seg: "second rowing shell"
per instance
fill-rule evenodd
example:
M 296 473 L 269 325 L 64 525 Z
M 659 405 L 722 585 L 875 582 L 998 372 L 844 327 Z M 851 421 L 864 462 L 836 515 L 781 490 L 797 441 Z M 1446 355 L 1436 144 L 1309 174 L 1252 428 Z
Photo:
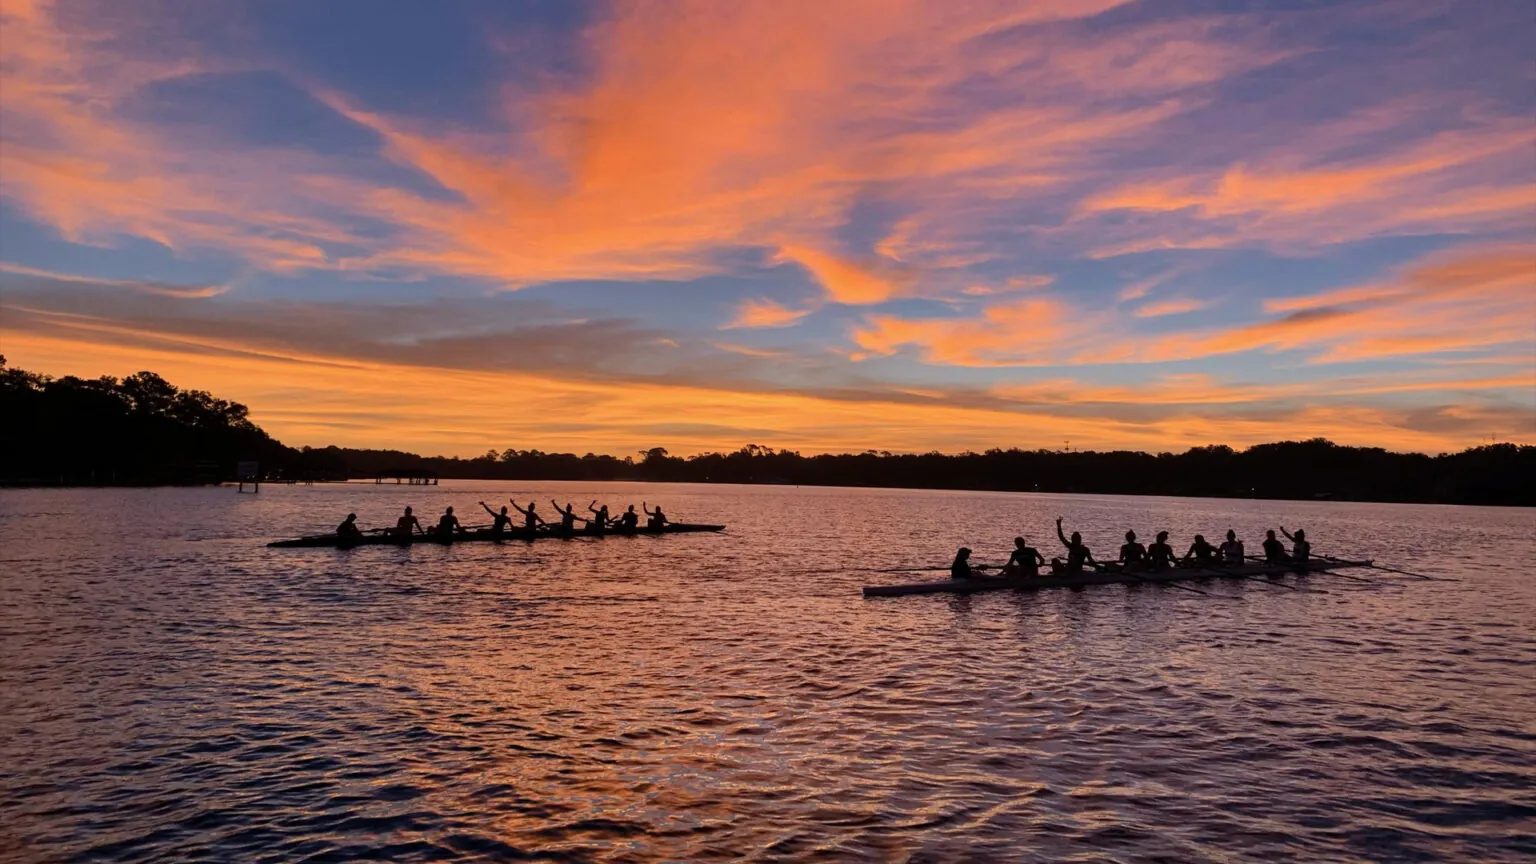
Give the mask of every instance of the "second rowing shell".
M 1176 568 L 1162 571 L 1129 573 L 1121 571 L 1105 572 L 1088 572 L 1072 575 L 1049 574 L 1035 577 L 1012 578 L 974 577 L 970 579 L 882 586 L 865 586 L 862 593 L 866 597 L 884 597 L 942 593 L 972 593 L 1003 590 L 1036 590 L 1048 588 L 1065 588 L 1102 585 L 1177 582 L 1214 578 L 1269 578 L 1294 573 L 1303 574 L 1338 568 L 1368 566 L 1373 562 L 1367 561 L 1342 561 L 1312 566 L 1250 564 L 1232 567 L 1204 567 Z
M 403 536 L 381 533 L 350 537 L 327 534 L 270 542 L 268 546 L 274 548 L 350 548 L 361 546 L 432 544 L 446 544 L 482 541 L 529 541 L 541 539 L 570 539 L 587 537 L 624 536 L 644 536 L 679 533 L 716 532 L 725 530 L 725 525 L 674 523 L 659 528 L 640 527 L 632 530 L 612 529 L 601 532 L 578 531 L 571 533 L 556 531 L 540 531 L 530 532 L 524 529 L 511 529 L 496 533 L 488 529 L 457 533 L 446 538 L 434 533 Z

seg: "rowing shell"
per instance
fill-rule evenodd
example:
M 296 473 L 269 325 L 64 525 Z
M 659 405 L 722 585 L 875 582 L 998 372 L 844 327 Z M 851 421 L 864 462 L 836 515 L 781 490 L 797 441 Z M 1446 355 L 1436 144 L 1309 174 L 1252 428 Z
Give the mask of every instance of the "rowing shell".
M 973 593 L 1002 590 L 1036 590 L 1048 588 L 1066 588 L 1101 585 L 1176 582 L 1214 578 L 1271 578 L 1291 573 L 1303 574 L 1335 568 L 1369 566 L 1372 561 L 1340 561 L 1310 566 L 1250 564 L 1227 567 L 1218 566 L 1181 568 L 1167 570 L 1129 573 L 1122 571 L 1088 572 L 1072 575 L 1047 574 L 1042 576 L 1015 578 L 975 577 L 971 579 L 884 586 L 865 586 L 862 592 L 864 597 L 884 597 L 941 593 Z
M 326 534 L 272 542 L 266 545 L 272 548 L 351 548 L 359 546 L 404 546 L 416 544 L 437 544 L 444 545 L 465 542 L 506 541 L 528 541 L 544 539 L 568 539 L 586 537 L 625 536 L 643 536 L 678 533 L 715 532 L 724 531 L 724 525 L 674 523 L 658 528 L 640 527 L 632 530 L 612 529 L 601 532 L 578 531 L 570 533 L 540 530 L 511 529 L 496 533 L 488 529 L 456 533 L 446 538 L 433 533 L 404 536 L 389 534 L 369 534 L 352 537 L 342 537 L 335 534 Z

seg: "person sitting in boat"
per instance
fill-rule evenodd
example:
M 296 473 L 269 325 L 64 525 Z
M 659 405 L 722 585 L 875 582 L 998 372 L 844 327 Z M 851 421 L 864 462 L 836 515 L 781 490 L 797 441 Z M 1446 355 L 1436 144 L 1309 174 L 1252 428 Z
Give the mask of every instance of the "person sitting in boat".
M 455 515 L 453 507 L 449 506 L 440 518 L 436 527 L 436 532 L 439 537 L 446 538 L 450 537 L 456 532 L 462 532 L 462 527 L 459 521 Z
M 1141 569 L 1145 566 L 1147 550 L 1141 543 L 1137 542 L 1137 534 L 1132 530 L 1128 530 L 1125 535 L 1126 542 L 1120 547 L 1119 563 L 1127 569 Z
M 338 537 L 349 538 L 355 538 L 360 537 L 362 533 L 356 522 L 357 518 L 357 514 L 353 513 L 349 513 L 343 522 L 338 525 L 335 532 Z
M 576 520 L 583 518 L 574 514 L 573 506 L 569 501 L 563 509 L 551 498 L 551 503 L 557 513 L 561 513 L 561 522 L 559 528 L 560 533 L 567 536 L 574 533 Z
M 1028 546 L 1024 537 L 1015 537 L 1015 547 L 1002 570 L 1003 575 L 1007 577 L 1031 577 L 1038 576 L 1039 568 L 1046 563 L 1039 551 Z
M 1196 535 L 1183 560 L 1186 565 L 1192 562 L 1199 564 L 1210 564 L 1218 549 L 1207 542 L 1201 533 Z
M 499 513 L 491 509 L 484 501 L 479 501 L 480 505 L 493 517 L 492 533 L 496 535 L 502 534 L 504 530 L 510 528 L 511 520 L 506 506 L 502 506 Z
M 524 516 L 524 530 L 531 535 L 537 532 L 539 525 L 543 524 L 542 518 L 536 513 L 535 506 L 535 502 L 531 501 L 526 509 L 520 507 L 516 504 L 515 500 L 509 499 L 512 507 Z
M 1299 565 L 1305 565 L 1309 563 L 1310 557 L 1310 544 L 1305 538 L 1305 533 L 1304 529 L 1298 529 L 1293 535 L 1282 527 L 1280 530 L 1283 535 L 1293 543 L 1291 555 L 1292 561 Z
M 1245 560 L 1245 553 L 1243 543 L 1237 537 L 1235 530 L 1229 529 L 1226 535 L 1226 539 L 1219 548 L 1221 560 L 1223 564 L 1242 564 Z
M 631 532 L 637 530 L 638 527 L 639 515 L 631 503 L 619 518 L 618 522 L 619 526 L 622 530 Z
M 969 559 L 972 550 L 962 546 L 958 551 L 950 569 L 951 580 L 963 580 L 972 578 L 973 574 Z
M 1070 539 L 1064 535 L 1062 528 L 1062 516 L 1056 520 L 1056 528 L 1059 540 L 1067 548 L 1067 558 L 1064 564 L 1060 559 L 1052 559 L 1052 565 L 1053 571 L 1074 574 L 1081 573 L 1085 565 L 1098 569 L 1098 563 L 1094 560 L 1090 550 L 1083 544 L 1080 532 L 1073 532 Z
M 1174 557 L 1173 549 L 1167 542 L 1169 534 L 1167 531 L 1160 531 L 1156 536 L 1155 541 L 1147 550 L 1147 559 L 1149 568 L 1158 571 L 1168 569 L 1172 564 Z
M 1265 539 L 1262 544 L 1266 562 L 1270 564 L 1281 564 L 1290 562 L 1282 541 L 1279 541 L 1274 530 L 1267 530 Z
M 642 501 L 642 509 L 648 517 L 647 524 L 648 529 L 658 530 L 670 523 L 659 505 L 653 510 L 647 507 L 646 502 Z
M 589 505 L 589 512 L 593 513 L 596 518 L 586 520 L 588 530 L 594 533 L 602 533 L 609 527 L 613 520 L 610 519 L 608 507 L 604 505 L 600 508 L 595 507 L 597 503 L 595 499 Z
M 411 507 L 406 505 L 403 515 L 398 519 L 393 532 L 396 536 L 408 538 L 411 534 L 413 525 L 417 533 L 426 533 L 419 521 L 414 515 Z

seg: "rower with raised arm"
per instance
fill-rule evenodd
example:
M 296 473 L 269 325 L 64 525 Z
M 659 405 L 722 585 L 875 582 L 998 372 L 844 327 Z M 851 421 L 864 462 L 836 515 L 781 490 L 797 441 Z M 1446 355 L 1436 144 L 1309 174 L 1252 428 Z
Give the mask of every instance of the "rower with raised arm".
M 654 530 L 660 529 L 669 524 L 667 518 L 659 505 L 653 510 L 646 506 L 646 502 L 642 501 L 642 509 L 648 517 L 647 527 Z
M 559 528 L 560 533 L 567 536 L 574 533 L 576 520 L 580 519 L 584 522 L 588 521 L 574 514 L 573 505 L 568 502 L 566 506 L 562 509 L 552 498 L 551 503 L 557 513 L 561 514 L 561 522 Z
M 1275 531 L 1271 529 L 1266 532 L 1266 538 L 1261 545 L 1264 552 L 1266 563 L 1271 564 L 1282 564 L 1290 562 L 1282 542 L 1277 539 Z
M 1098 569 L 1099 565 L 1093 558 L 1090 550 L 1083 543 L 1080 533 L 1074 531 L 1069 539 L 1063 532 L 1062 525 L 1062 516 L 1056 520 L 1056 530 L 1060 541 L 1067 548 L 1067 557 L 1064 567 L 1066 573 L 1073 574 L 1081 573 L 1085 565 Z M 1052 559 L 1053 570 L 1059 571 L 1063 569 L 1063 562 L 1059 559 Z
M 1245 555 L 1243 543 L 1237 537 L 1235 530 L 1229 529 L 1226 535 L 1226 540 L 1219 546 L 1219 552 L 1222 564 L 1239 565 L 1245 563 Z
M 515 500 L 509 499 L 512 507 L 524 516 L 524 530 L 531 535 L 537 532 L 539 525 L 543 524 L 543 520 L 535 511 L 535 502 L 531 501 L 526 509 L 521 507 L 516 504 Z
M 1022 537 L 1015 537 L 1015 547 L 1001 573 L 1006 577 L 1033 577 L 1039 575 L 1039 568 L 1045 565 L 1045 560 L 1038 550 L 1028 546 L 1027 541 Z
M 502 506 L 499 513 L 493 510 L 482 500 L 478 502 L 493 518 L 492 533 L 499 536 L 512 525 L 507 506 Z
M 417 533 L 426 534 L 418 519 L 414 516 L 411 506 L 406 506 L 402 515 L 397 520 L 393 533 L 399 537 L 407 537 L 411 536 L 413 525 Z
M 619 526 L 623 531 L 632 532 L 638 529 L 639 515 L 631 503 L 623 514 L 618 519 Z
M 608 509 L 604 504 L 600 509 L 595 506 L 597 503 L 595 499 L 589 505 L 589 512 L 593 513 L 596 518 L 586 520 L 588 529 L 594 533 L 603 533 L 609 526 L 611 522 Z
M 1293 545 L 1291 556 L 1293 562 L 1299 565 L 1308 565 L 1310 558 L 1310 543 L 1305 538 L 1305 533 L 1304 529 L 1298 529 L 1293 535 L 1282 527 L 1280 531 L 1287 539 L 1292 541 Z
M 1202 534 L 1196 534 L 1192 543 L 1182 561 L 1187 565 L 1192 562 L 1199 564 L 1210 564 L 1218 549 L 1207 542 Z
M 1137 536 L 1134 530 L 1128 530 L 1125 535 L 1126 542 L 1120 547 L 1119 563 L 1127 569 L 1142 569 L 1145 565 L 1147 550 L 1141 543 L 1137 542 Z
M 1147 550 L 1148 565 L 1151 570 L 1158 571 L 1165 570 L 1171 567 L 1174 559 L 1174 551 L 1167 541 L 1170 532 L 1164 531 L 1157 532 L 1155 541 Z

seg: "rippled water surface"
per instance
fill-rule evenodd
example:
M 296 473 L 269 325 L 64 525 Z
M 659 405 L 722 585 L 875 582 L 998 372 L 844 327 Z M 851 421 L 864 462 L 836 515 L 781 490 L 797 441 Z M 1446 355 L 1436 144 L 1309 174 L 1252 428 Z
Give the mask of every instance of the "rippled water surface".
M 461 483 L 426 489 L 367 485 L 157 490 L 0 490 L 0 857 L 9 860 L 529 860 L 1298 861 L 1536 861 L 1536 521 L 1531 510 L 773 487 Z M 861 585 L 932 578 L 860 569 L 945 562 L 960 543 L 997 562 L 1020 531 L 1042 545 L 1058 513 L 1104 553 L 1126 528 L 1212 536 L 1234 526 L 1255 550 L 1266 526 L 1306 526 L 1319 553 L 1356 553 L 1453 581 L 1431 581 L 1371 571 L 1286 579 L 1302 591 L 1243 581 L 1193 583 L 1204 595 L 1159 585 L 862 600 Z M 727 534 L 337 550 L 267 550 L 265 541 L 330 528 L 350 509 L 377 526 L 409 502 L 424 516 L 453 503 L 461 515 L 507 498 L 663 503 L 674 520 L 728 522 Z

